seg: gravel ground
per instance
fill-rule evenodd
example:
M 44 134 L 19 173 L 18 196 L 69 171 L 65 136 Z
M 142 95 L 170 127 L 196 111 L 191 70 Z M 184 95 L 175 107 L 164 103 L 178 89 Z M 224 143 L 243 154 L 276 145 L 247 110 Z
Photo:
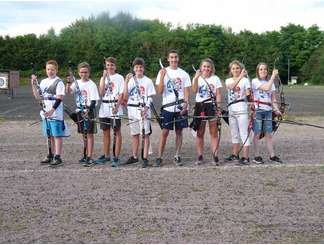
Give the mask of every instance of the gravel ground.
M 63 158 L 65 162 L 64 166 L 54 169 L 39 165 L 39 161 L 46 153 L 46 139 L 41 136 L 39 126 L 29 127 L 30 121 L 17 121 L 4 120 L 0 124 L 0 243 L 7 243 L 324 243 L 324 135 L 323 130 L 282 124 L 274 139 L 277 152 L 286 163 L 280 165 L 267 163 L 265 166 L 255 165 L 240 167 L 228 164 L 218 167 L 210 165 L 211 157 L 206 149 L 206 163 L 198 167 L 194 165 L 195 157 L 194 140 L 189 131 L 185 130 L 183 152 L 185 167 L 177 167 L 171 163 L 174 151 L 174 134 L 170 135 L 164 158 L 165 165 L 160 168 L 141 169 L 139 165 L 135 165 L 114 169 L 107 165 L 86 169 L 77 163 L 82 151 L 82 142 L 80 136 L 75 133 L 75 127 L 69 122 L 73 136 L 65 140 Z M 221 161 L 230 152 L 229 129 L 224 125 L 220 155 Z M 126 160 L 130 152 L 129 130 L 123 125 L 124 146 L 121 159 Z M 100 156 L 102 144 L 102 135 L 100 131 L 95 140 L 95 156 Z M 159 135 L 159 129 L 154 125 L 152 150 L 156 153 Z M 315 117 L 307 120 L 313 124 L 324 125 L 324 118 Z M 265 152 L 264 143 L 261 149 Z

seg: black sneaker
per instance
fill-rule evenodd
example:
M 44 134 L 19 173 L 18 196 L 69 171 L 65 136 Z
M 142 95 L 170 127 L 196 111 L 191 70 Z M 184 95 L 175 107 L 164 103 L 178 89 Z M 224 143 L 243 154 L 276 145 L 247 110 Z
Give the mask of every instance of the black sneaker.
M 86 161 L 83 165 L 85 167 L 90 167 L 95 165 L 96 163 L 94 160 L 88 157 Z
M 85 164 L 87 160 L 87 159 L 83 157 L 83 159 L 82 157 L 79 161 L 80 164 Z
M 225 158 L 225 161 L 231 162 L 234 161 L 239 161 L 239 159 L 240 161 L 239 156 L 237 156 L 233 154 L 229 156 L 230 157 Z
M 281 159 L 277 156 L 272 156 L 274 157 L 270 157 L 270 160 L 275 162 L 282 163 L 283 163 Z
M 58 156 L 56 156 L 55 155 L 54 160 L 51 164 L 50 162 L 50 167 L 56 167 L 62 165 L 63 163 L 62 159 Z
M 220 166 L 219 160 L 218 156 L 213 155 L 213 164 L 217 166 Z
M 200 165 L 203 164 L 203 157 L 201 154 L 198 158 L 198 159 L 195 163 L 196 165 Z
M 249 165 L 249 158 L 242 157 L 239 161 L 239 165 L 242 165 L 240 166 L 245 165 L 243 166 L 248 165 Z
M 178 166 L 183 166 L 183 164 L 181 160 L 181 157 L 179 156 L 175 156 L 174 159 L 174 163 Z
M 124 164 L 126 165 L 135 163 L 139 162 L 139 159 L 134 157 L 135 156 L 131 156 Z
M 149 163 L 148 159 L 143 159 L 142 168 L 145 168 L 149 166 L 148 163 Z
M 254 163 L 259 164 L 264 164 L 264 162 L 261 156 L 258 156 L 254 158 L 253 161 Z
M 162 158 L 157 158 L 155 163 L 155 167 L 161 167 L 162 163 Z
M 40 165 L 44 165 L 51 164 L 53 160 L 53 155 L 47 155 L 47 157 L 43 159 L 40 163 L 42 164 Z

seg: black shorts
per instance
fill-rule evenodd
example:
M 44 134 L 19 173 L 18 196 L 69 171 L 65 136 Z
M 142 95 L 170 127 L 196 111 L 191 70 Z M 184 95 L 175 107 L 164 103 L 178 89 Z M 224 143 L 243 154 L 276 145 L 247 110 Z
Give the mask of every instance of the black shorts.
M 111 118 L 99 118 L 100 125 L 100 129 L 103 130 L 105 130 L 110 129 L 113 124 L 113 119 Z M 115 127 L 116 129 L 120 129 L 121 127 L 121 119 L 115 119 Z
M 78 122 L 77 123 L 78 129 L 78 133 L 84 134 L 82 133 L 96 134 L 97 132 L 97 128 L 96 123 L 94 119 L 94 113 L 89 114 L 89 119 L 84 119 L 81 114 L 81 112 L 77 112 L 77 118 Z
M 196 102 L 195 106 L 194 115 L 195 116 L 203 117 L 205 116 L 208 118 L 200 118 L 203 120 L 207 120 L 214 119 L 216 118 L 211 118 L 216 115 L 216 109 L 215 107 L 213 111 L 213 107 L 212 103 L 202 103 Z
M 212 103 L 204 103 L 196 102 L 195 106 L 194 115 L 193 121 L 190 124 L 190 126 L 193 130 L 197 131 L 199 128 L 202 121 L 203 120 L 210 120 L 215 119 L 216 111 L 215 112 L 216 107 L 214 110 Z M 204 118 L 205 117 L 207 118 Z

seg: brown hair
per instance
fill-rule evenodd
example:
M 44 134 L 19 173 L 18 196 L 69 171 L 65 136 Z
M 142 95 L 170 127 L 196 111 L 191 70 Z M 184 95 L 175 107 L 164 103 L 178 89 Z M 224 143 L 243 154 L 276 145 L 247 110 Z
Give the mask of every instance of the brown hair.
M 141 65 L 141 66 L 145 67 L 145 62 L 143 58 L 137 57 L 136 57 L 133 62 L 133 64 L 132 62 L 133 67 L 137 65 Z
M 78 66 L 78 71 L 82 68 L 87 68 L 89 72 L 89 74 L 91 69 L 90 66 L 87 62 L 81 62 Z
M 211 65 L 212 69 L 212 75 L 216 74 L 215 73 L 215 66 L 213 60 L 209 58 L 206 58 L 202 60 L 200 64 L 200 69 L 201 69 L 202 64 L 205 62 L 209 63 Z
M 105 62 L 107 62 L 112 63 L 116 65 L 117 63 L 117 59 L 113 57 L 107 57 L 106 59 L 105 57 Z
M 242 71 L 243 68 L 244 70 L 244 66 L 240 61 L 236 60 L 233 60 L 229 65 L 229 77 L 230 77 L 234 76 L 231 74 L 231 69 L 233 65 L 238 65 Z
M 55 66 L 56 70 L 58 70 L 58 63 L 54 60 L 48 60 L 46 63 L 46 67 L 47 65 L 51 65 Z
M 264 65 L 266 68 L 268 72 L 268 66 L 266 63 L 262 62 L 261 62 L 257 65 L 256 70 L 256 76 L 260 81 L 261 79 L 259 75 L 259 70 L 261 65 Z M 269 73 L 268 73 L 266 79 L 267 80 L 269 80 Z

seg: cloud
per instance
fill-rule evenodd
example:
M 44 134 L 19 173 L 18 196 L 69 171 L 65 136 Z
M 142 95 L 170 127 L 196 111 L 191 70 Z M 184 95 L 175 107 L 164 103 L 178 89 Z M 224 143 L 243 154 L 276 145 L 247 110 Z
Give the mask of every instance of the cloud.
M 63 27 L 67 26 L 76 20 L 82 17 L 86 18 L 92 15 L 96 15 L 104 11 L 108 11 L 112 16 L 121 11 L 130 13 L 138 18 L 149 19 L 158 19 L 164 22 L 170 22 L 175 26 L 180 25 L 184 26 L 189 23 L 196 23 L 222 25 L 226 27 L 231 27 L 233 31 L 238 32 L 245 29 L 257 32 L 261 32 L 275 30 L 279 30 L 280 26 L 284 26 L 290 23 L 300 24 L 306 27 L 316 24 L 323 29 L 324 25 L 324 19 L 322 15 L 324 5 L 324 1 L 314 0 L 229 0 L 202 0 L 198 1 L 170 0 L 157 0 L 153 1 L 145 0 L 128 0 L 84 1 L 10 1 L 0 2 L 0 9 L 3 10 L 0 16 L 0 35 L 8 34 L 12 36 L 33 33 L 37 34 L 44 33 L 52 27 L 58 32 Z

